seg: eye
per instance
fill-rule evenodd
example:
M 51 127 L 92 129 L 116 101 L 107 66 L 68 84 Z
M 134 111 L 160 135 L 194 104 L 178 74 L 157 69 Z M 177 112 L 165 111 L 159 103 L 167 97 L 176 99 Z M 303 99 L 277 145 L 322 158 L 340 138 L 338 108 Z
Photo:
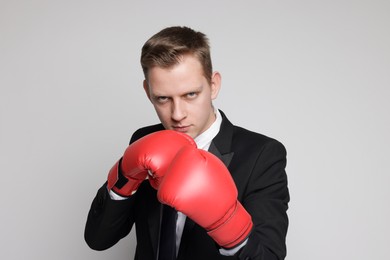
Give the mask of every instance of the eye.
M 154 99 L 159 103 L 166 103 L 168 101 L 168 97 L 164 96 L 159 96 Z
M 196 92 L 190 92 L 186 94 L 187 98 L 192 99 L 197 97 L 198 93 Z

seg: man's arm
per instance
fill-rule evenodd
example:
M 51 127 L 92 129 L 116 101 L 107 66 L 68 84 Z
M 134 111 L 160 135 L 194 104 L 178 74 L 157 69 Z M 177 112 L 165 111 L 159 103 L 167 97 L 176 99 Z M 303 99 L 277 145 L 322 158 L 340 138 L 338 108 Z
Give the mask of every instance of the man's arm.
M 264 145 L 257 158 L 255 166 L 248 183 L 246 194 L 242 201 L 243 205 L 250 214 L 254 223 L 254 227 L 245 247 L 238 253 L 239 259 L 250 259 L 267 260 L 276 259 L 280 260 L 285 258 L 286 254 L 286 246 L 285 242 L 288 226 L 288 219 L 287 212 L 289 199 L 289 193 L 287 185 L 287 176 L 285 171 L 286 163 L 286 150 L 282 144 L 274 140 Z
M 104 250 L 116 244 L 119 240 L 128 235 L 134 222 L 134 218 L 132 214 L 132 209 L 135 202 L 135 196 L 124 200 L 112 200 L 108 193 L 106 182 L 98 191 L 96 196 L 93 201 L 87 218 L 84 235 L 85 240 L 89 247 L 95 250 Z

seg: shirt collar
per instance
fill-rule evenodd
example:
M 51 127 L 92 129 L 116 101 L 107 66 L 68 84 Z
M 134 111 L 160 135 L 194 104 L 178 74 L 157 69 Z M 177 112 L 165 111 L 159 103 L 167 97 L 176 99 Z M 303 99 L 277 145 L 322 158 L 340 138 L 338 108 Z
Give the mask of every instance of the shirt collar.
M 210 127 L 205 131 L 194 139 L 199 149 L 208 150 L 210 146 L 212 140 L 218 133 L 219 132 L 222 121 L 222 117 L 220 113 L 217 109 L 213 109 L 216 116 L 216 119 Z

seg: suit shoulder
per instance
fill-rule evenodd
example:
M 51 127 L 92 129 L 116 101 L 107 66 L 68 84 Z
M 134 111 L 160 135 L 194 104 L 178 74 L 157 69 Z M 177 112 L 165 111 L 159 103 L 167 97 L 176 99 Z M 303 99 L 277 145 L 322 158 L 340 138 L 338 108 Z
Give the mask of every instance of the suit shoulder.
M 273 138 L 266 135 L 249 130 L 238 126 L 234 126 L 234 129 L 233 142 L 240 146 L 245 147 L 252 147 L 256 149 L 260 149 L 271 146 L 271 147 L 275 147 L 276 149 L 280 149 L 285 151 L 285 148 L 283 144 L 279 141 Z
M 130 144 L 131 143 L 143 137 L 144 136 L 149 134 L 155 132 L 162 130 L 164 130 L 164 128 L 162 124 L 157 124 L 153 125 L 147 126 L 140 128 L 134 132 L 130 140 Z

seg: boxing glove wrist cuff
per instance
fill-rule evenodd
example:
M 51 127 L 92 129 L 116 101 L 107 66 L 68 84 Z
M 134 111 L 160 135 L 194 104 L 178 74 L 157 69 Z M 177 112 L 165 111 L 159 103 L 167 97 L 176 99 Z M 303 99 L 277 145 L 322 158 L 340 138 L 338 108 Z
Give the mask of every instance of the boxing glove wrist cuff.
M 128 197 L 132 195 L 138 188 L 140 184 L 141 183 L 137 180 L 132 181 L 128 179 L 123 175 L 121 170 L 120 168 L 122 157 L 111 169 L 109 172 L 108 177 L 107 188 L 112 191 L 121 196 Z
M 117 176 L 118 176 L 117 180 L 115 184 L 115 188 L 119 189 L 119 190 L 123 188 L 128 182 L 128 179 L 124 176 L 122 172 L 121 167 L 122 158 L 121 158 L 118 163 L 117 168 Z
M 253 223 L 250 215 L 244 208 L 239 201 L 237 201 L 231 216 L 217 227 L 208 231 L 208 235 L 213 238 L 216 243 L 222 247 L 227 249 L 232 248 L 238 245 L 244 241 L 249 235 L 253 227 Z

